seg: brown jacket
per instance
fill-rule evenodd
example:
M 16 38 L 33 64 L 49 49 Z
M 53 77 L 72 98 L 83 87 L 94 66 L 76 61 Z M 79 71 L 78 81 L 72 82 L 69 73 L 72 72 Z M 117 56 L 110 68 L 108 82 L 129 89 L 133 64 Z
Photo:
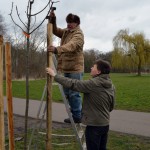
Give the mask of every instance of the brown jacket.
M 80 26 L 78 26 L 74 29 L 70 31 L 66 29 L 57 28 L 57 26 L 55 22 L 53 25 L 53 34 L 62 39 L 61 40 L 60 46 L 57 47 L 58 53 L 58 63 L 57 70 L 64 73 L 76 73 L 83 72 L 84 70 L 84 58 L 83 54 L 84 36 L 82 30 L 81 31 Z

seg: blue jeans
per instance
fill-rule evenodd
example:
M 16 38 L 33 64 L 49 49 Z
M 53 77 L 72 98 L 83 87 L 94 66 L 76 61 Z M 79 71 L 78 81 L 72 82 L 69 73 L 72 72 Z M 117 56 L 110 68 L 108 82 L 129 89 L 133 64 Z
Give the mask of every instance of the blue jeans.
M 64 92 L 67 98 L 71 109 L 72 115 L 74 118 L 79 118 L 80 120 L 81 116 L 82 102 L 82 101 L 80 93 L 67 88 L 64 88 Z M 83 73 L 64 73 L 64 76 L 69 78 L 81 80 L 83 76 Z
M 86 139 L 87 150 L 106 150 L 107 139 L 108 137 L 109 125 L 107 126 L 87 126 L 85 131 L 85 135 Z

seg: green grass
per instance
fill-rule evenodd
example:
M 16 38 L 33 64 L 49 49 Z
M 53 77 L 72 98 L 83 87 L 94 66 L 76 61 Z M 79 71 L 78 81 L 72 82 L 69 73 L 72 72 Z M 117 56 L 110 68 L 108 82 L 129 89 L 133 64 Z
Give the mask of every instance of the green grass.
M 111 131 L 109 135 L 108 144 L 108 150 L 149 150 L 150 148 L 150 138 L 148 138 L 140 136 L 131 135 L 122 133 L 114 132 Z
M 110 131 L 109 133 L 108 142 L 108 146 L 107 144 L 108 150 L 149 150 L 150 148 L 150 138 L 139 136 L 132 135 L 115 132 Z M 76 139 L 74 138 L 76 137 L 61 137 L 57 138 L 52 136 L 52 143 L 70 143 L 70 144 L 63 146 L 59 146 L 53 145 L 52 149 L 55 150 L 80 150 Z M 37 134 L 39 135 L 35 137 L 37 138 L 34 138 L 31 146 L 30 149 L 34 149 L 36 145 L 37 146 L 39 150 L 45 150 L 46 143 L 45 139 L 46 139 L 45 135 L 41 135 Z M 53 129 L 53 133 L 62 134 L 73 134 L 73 130 L 69 128 L 65 128 L 63 129 Z M 21 141 L 16 141 L 15 144 L 15 149 L 20 150 L 22 150 L 24 145 L 23 140 Z M 30 132 L 29 136 L 30 138 L 31 132 L 30 130 L 29 134 Z M 8 139 L 7 137 L 6 143 L 8 143 Z M 7 150 L 7 148 L 5 149 Z
M 111 77 L 116 88 L 116 109 L 123 109 L 127 110 L 136 111 L 150 112 L 150 75 L 137 76 L 132 74 L 111 74 Z
M 133 74 L 126 74 L 116 73 L 112 73 L 111 76 L 111 78 L 116 88 L 116 104 L 115 109 L 121 109 L 135 111 L 150 112 L 150 75 L 143 75 L 140 77 Z M 33 80 L 35 81 L 30 81 L 29 86 L 29 91 L 30 99 L 40 100 L 42 96 L 43 91 L 46 80 Z M 12 83 L 12 87 L 13 97 L 24 98 L 26 97 L 26 92 L 25 81 L 13 81 Z M 53 101 L 58 102 L 62 102 L 62 98 L 57 85 L 53 85 L 52 97 Z M 90 78 L 90 75 L 86 73 L 83 78 L 84 80 Z M 5 91 L 5 81 L 4 84 L 4 94 L 6 94 Z
M 36 100 L 40 100 L 42 97 L 42 96 L 46 82 L 46 80 L 42 79 L 44 80 L 33 80 L 29 81 L 29 95 L 30 99 Z M 13 97 L 22 98 L 26 98 L 26 82 L 24 81 L 12 81 L 12 93 Z M 62 98 L 58 87 L 57 85 L 54 85 L 52 90 L 53 100 L 56 102 L 62 102 Z M 6 85 L 4 81 L 4 95 L 6 95 Z

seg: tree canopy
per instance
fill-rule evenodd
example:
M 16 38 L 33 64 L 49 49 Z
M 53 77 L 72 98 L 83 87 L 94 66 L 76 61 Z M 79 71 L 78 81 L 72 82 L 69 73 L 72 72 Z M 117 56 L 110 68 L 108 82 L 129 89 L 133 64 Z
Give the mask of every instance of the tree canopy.
M 147 38 L 146 40 L 144 33 L 137 33 L 129 34 L 129 30 L 125 29 L 126 30 L 120 30 L 117 34 L 113 39 L 114 50 L 112 56 L 112 66 L 115 68 L 121 68 L 126 67 L 128 66 L 129 68 L 133 67 L 137 67 L 137 71 L 139 76 L 141 75 L 141 70 L 143 66 L 146 67 L 150 64 L 150 42 Z

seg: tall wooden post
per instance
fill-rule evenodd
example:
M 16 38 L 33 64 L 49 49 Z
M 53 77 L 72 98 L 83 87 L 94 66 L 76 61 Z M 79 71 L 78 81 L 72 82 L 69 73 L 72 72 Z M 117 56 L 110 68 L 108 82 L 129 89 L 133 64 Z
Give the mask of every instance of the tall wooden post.
M 53 80 L 51 76 L 47 75 L 47 129 L 46 150 L 52 150 L 52 135 L 51 137 L 52 133 L 52 80 Z M 47 46 L 52 45 L 52 27 L 53 27 L 51 23 L 48 23 L 47 26 Z M 47 52 L 47 67 L 52 67 L 52 54 L 51 52 Z
M 4 126 L 4 106 L 3 91 L 3 36 L 0 35 L 0 150 L 4 150 L 5 148 L 5 141 Z
M 6 74 L 6 88 L 7 104 L 7 111 L 8 121 L 8 125 L 9 141 L 9 150 L 14 150 L 14 133 L 13 118 L 13 110 L 12 95 L 12 88 L 11 73 L 11 44 L 8 42 L 6 42 L 5 45 L 5 58 Z

